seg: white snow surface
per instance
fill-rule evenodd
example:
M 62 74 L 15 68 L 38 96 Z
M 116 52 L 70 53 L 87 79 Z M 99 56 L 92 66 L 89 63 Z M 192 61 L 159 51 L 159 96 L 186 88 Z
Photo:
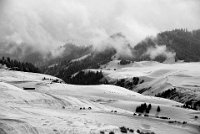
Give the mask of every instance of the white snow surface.
M 124 88 L 110 85 L 81 86 L 58 83 L 53 83 L 49 80 L 43 80 L 43 78 L 58 79 L 55 77 L 43 74 L 29 73 L 0 69 L 0 134 L 99 134 L 101 130 L 107 134 L 112 131 L 116 134 L 121 134 L 119 127 L 124 126 L 134 129 L 134 134 L 137 134 L 136 131 L 138 129 L 143 132 L 155 132 L 155 134 L 199 134 L 200 132 L 199 128 L 200 120 L 192 118 L 196 115 L 199 115 L 199 112 L 193 110 L 185 109 L 179 107 L 181 104 L 177 102 L 165 99 L 142 95 Z M 151 103 L 152 109 L 149 114 L 149 117 L 139 116 L 133 116 L 136 107 L 145 102 L 147 104 Z M 164 120 L 156 118 L 156 115 L 169 117 L 171 121 L 178 121 L 180 122 L 168 123 L 169 120 Z M 28 87 L 35 88 L 35 90 L 23 90 L 23 87 Z M 161 107 L 161 112 L 157 114 L 156 109 L 158 105 Z M 151 77 L 159 75 L 159 73 L 149 73 L 153 75 Z M 142 63 L 137 66 L 145 66 L 146 63 Z M 183 121 L 187 121 L 187 124 L 182 124 Z M 158 63 L 153 63 L 150 67 Z M 81 108 L 85 108 L 85 110 L 80 110 Z M 117 77 L 117 74 L 112 75 Z M 163 71 L 169 73 L 168 71 Z
M 163 91 L 174 88 L 186 90 L 186 92 L 189 92 L 195 95 L 197 98 L 200 97 L 200 62 L 191 62 L 189 63 L 181 62 L 169 64 L 161 63 L 154 61 L 146 61 L 136 62 L 125 65 L 121 65 L 119 64 L 119 60 L 114 60 L 103 66 L 101 66 L 102 73 L 103 72 L 105 77 L 110 81 L 113 81 L 119 79 L 129 79 L 134 77 L 138 77 L 143 80 L 144 80 L 144 83 L 137 85 L 134 90 L 136 92 L 142 89 L 151 87 L 151 89 L 144 92 L 143 94 L 150 95 L 154 95 Z M 96 69 L 90 69 L 94 71 L 100 70 L 100 69 L 94 70 Z

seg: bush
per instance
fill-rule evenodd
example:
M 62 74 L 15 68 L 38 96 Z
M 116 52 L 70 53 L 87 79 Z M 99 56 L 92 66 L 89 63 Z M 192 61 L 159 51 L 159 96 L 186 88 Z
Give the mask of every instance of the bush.
M 116 134 L 112 131 L 110 132 L 108 133 L 110 134 Z
M 123 133 L 127 133 L 127 131 L 126 127 L 122 126 L 124 127 L 120 127 L 120 131 Z
M 183 121 L 183 124 L 187 124 L 187 122 L 185 121 Z
M 132 129 L 128 130 L 132 133 L 135 131 Z
M 137 129 L 137 133 L 140 133 L 140 131 L 141 130 Z
M 100 134 L 105 134 L 105 132 L 104 131 L 100 131 Z

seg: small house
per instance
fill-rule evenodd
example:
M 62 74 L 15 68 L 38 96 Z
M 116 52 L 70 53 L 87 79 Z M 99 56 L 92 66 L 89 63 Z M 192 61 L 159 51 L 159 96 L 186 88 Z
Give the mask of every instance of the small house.
M 31 87 L 23 87 L 23 90 L 35 90 L 35 88 Z

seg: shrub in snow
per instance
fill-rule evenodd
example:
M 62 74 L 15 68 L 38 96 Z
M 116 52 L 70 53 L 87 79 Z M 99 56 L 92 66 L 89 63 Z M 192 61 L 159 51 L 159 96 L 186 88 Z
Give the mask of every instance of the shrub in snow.
M 100 131 L 100 134 L 105 134 L 105 132 L 104 131 Z
M 110 134 L 116 134 L 112 131 L 110 132 L 108 133 Z
M 120 131 L 123 133 L 127 133 L 127 131 L 126 127 L 122 126 L 124 127 L 120 127 Z
M 157 112 L 160 112 L 161 110 L 159 105 L 157 108 Z
M 135 131 L 132 129 L 130 129 L 129 132 L 133 133 Z
M 140 130 L 138 129 L 137 128 L 137 133 L 141 134 L 140 133 Z
M 187 122 L 185 121 L 183 121 L 183 124 L 187 124 Z
M 162 116 L 163 117 L 159 117 L 159 118 L 164 119 L 170 119 L 170 118 Z

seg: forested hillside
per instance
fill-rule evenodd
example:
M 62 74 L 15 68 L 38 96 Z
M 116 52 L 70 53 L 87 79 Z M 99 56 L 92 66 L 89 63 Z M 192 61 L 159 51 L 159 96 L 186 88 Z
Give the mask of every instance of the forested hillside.
M 44 73 L 50 74 L 58 77 L 63 79 L 65 82 L 70 83 L 71 81 L 71 76 L 75 73 L 85 69 L 91 68 L 95 69 L 101 67 L 99 66 L 105 64 L 110 61 L 111 61 L 111 57 L 117 52 L 113 49 L 107 49 L 107 50 L 99 52 L 93 52 L 86 58 L 81 60 L 73 61 L 68 61 L 64 60 L 52 66 L 44 67 L 43 69 Z
M 39 73 L 40 71 L 39 69 L 32 64 L 30 63 L 26 63 L 28 62 L 24 63 L 16 60 L 13 60 L 8 57 L 7 58 L 3 57 L 0 59 L 0 64 L 2 65 L 6 65 L 6 67 L 11 68 L 9 69 L 14 70 L 28 72 Z
M 148 49 L 150 47 L 155 47 L 156 45 L 160 46 L 164 46 L 165 45 L 168 51 L 170 51 L 176 53 L 176 57 L 175 55 L 176 60 L 183 60 L 186 62 L 195 62 L 200 61 L 200 30 L 190 31 L 189 31 L 186 29 L 174 29 L 176 30 L 162 32 L 158 34 L 155 38 L 147 38 L 139 43 L 134 47 L 135 57 L 134 57 L 136 61 L 145 60 L 150 60 L 150 58 L 147 54 L 146 56 L 145 53 Z M 154 60 L 159 61 L 164 61 L 159 59 L 163 55 L 158 55 Z
M 186 29 L 174 29 L 176 30 L 161 32 L 155 37 L 148 37 L 140 42 L 134 47 L 131 47 L 128 41 L 129 48 L 132 53 L 133 57 L 118 57 L 118 59 L 123 59 L 123 61 L 135 61 L 152 60 L 160 62 L 163 62 L 170 57 L 168 57 L 162 53 L 159 53 L 153 58 L 147 53 L 150 49 L 152 53 L 159 51 L 160 50 L 156 50 L 158 46 L 163 47 L 167 50 L 163 50 L 167 53 L 174 53 L 173 57 L 176 61 L 179 60 L 183 60 L 186 62 L 196 62 L 200 61 L 200 30 L 190 31 Z M 106 48 L 102 51 L 97 51 L 92 48 L 92 46 L 84 46 L 80 47 L 73 44 L 67 44 L 64 46 L 65 50 L 62 56 L 58 58 L 53 59 L 47 62 L 45 66 L 42 67 L 42 72 L 56 76 L 64 80 L 65 82 L 70 83 L 71 75 L 85 69 L 94 69 L 98 68 L 102 65 L 107 63 L 112 60 L 112 58 L 118 51 L 113 47 Z M 86 57 L 80 60 L 75 60 L 79 58 L 86 56 Z

